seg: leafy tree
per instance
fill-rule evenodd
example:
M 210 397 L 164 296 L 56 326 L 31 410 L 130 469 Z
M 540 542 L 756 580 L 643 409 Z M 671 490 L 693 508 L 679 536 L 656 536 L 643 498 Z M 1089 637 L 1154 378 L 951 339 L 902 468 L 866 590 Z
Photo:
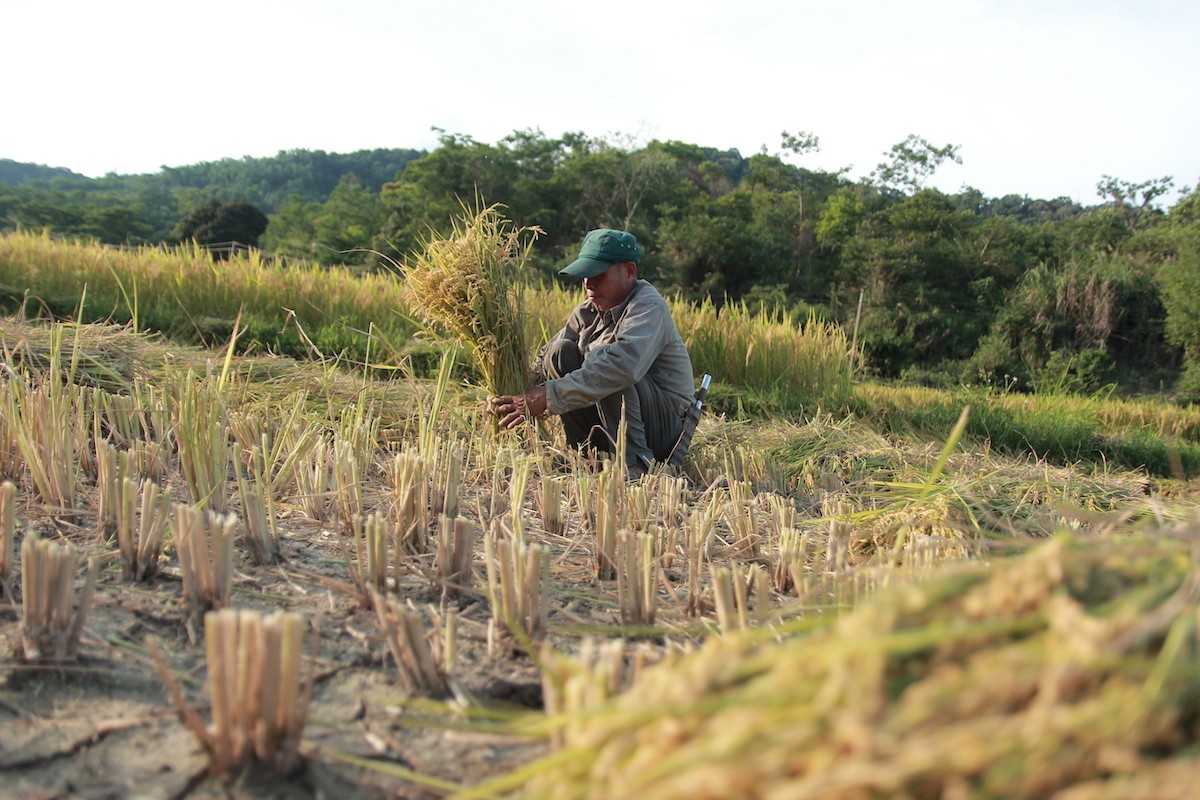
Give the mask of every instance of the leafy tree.
M 1162 264 L 1159 273 L 1162 289 L 1162 301 L 1166 311 L 1166 335 L 1168 340 L 1183 349 L 1184 371 L 1180 384 L 1186 399 L 1200 402 L 1200 224 L 1194 222 L 1178 231 L 1178 256 Z
M 375 259 L 370 250 L 374 241 L 382 230 L 386 220 L 386 211 L 379 203 L 376 195 L 361 184 L 356 175 L 345 175 L 312 220 L 314 241 L 319 250 L 317 254 L 320 261 L 347 264 L 365 264 Z
M 1093 253 L 1082 254 L 1058 269 L 1040 265 L 1027 270 L 999 307 L 987 340 L 974 355 L 971 370 L 986 382 L 994 382 L 1000 375 L 988 371 L 1003 367 L 1005 374 L 1019 377 L 1031 385 L 1061 389 L 1068 385 L 1092 391 L 1109 366 L 1126 371 L 1144 371 L 1148 365 L 1171 360 L 1163 353 L 1163 310 L 1152 264 L 1140 258 Z M 996 355 L 1002 345 L 1008 348 L 1012 358 L 1002 359 Z
M 923 190 L 866 216 L 842 246 L 840 278 L 848 296 L 843 299 L 844 308 L 854 311 L 859 290 L 863 292 L 864 304 L 860 339 L 874 366 L 887 376 L 894 376 L 918 363 L 931 364 L 968 357 L 985 331 L 992 306 L 993 284 L 980 260 L 964 246 L 976 221 L 972 214 L 957 209 L 951 198 L 935 190 Z
M 714 200 L 698 200 L 680 220 L 665 222 L 660 232 L 661 246 L 676 269 L 683 287 L 695 294 L 721 299 L 741 297 L 756 286 L 787 285 L 792 282 L 796 243 L 794 235 L 798 218 L 798 206 L 793 196 L 764 191 L 746 185 Z
M 259 238 L 267 228 L 268 222 L 266 215 L 253 204 L 240 200 L 223 203 L 214 200 L 199 206 L 179 223 L 178 238 L 182 241 L 194 241 L 200 244 L 218 244 L 235 242 L 257 247 Z
M 1173 188 L 1174 180 L 1170 175 L 1137 183 L 1119 179 L 1104 174 L 1097 184 L 1097 192 L 1103 198 L 1108 198 L 1112 207 L 1120 212 L 1130 230 L 1137 230 L 1146 227 L 1150 220 L 1162 213 L 1154 206 L 1154 202 Z
M 479 142 L 467 135 L 446 133 L 438 128 L 440 147 L 415 160 L 393 181 L 381 187 L 380 200 L 388 214 L 380 240 L 398 255 L 415 250 L 431 231 L 446 231 L 452 219 L 461 212 L 463 204 L 472 204 L 478 197 L 487 203 L 501 202 L 510 197 L 514 168 L 508 151 L 504 148 Z
M 278 212 L 270 216 L 268 226 L 262 237 L 262 245 L 264 249 L 278 254 L 303 258 L 317 258 L 316 234 L 314 227 L 314 219 L 321 210 L 321 204 L 313 201 L 305 201 L 298 195 L 292 195 L 280 207 Z
M 918 192 L 943 163 L 948 160 L 961 164 L 962 160 L 959 154 L 959 146 L 948 144 L 938 148 L 920 137 L 911 133 L 904 141 L 893 145 L 885 155 L 888 159 L 878 165 L 871 175 L 881 186 L 896 191 L 905 191 L 910 194 Z

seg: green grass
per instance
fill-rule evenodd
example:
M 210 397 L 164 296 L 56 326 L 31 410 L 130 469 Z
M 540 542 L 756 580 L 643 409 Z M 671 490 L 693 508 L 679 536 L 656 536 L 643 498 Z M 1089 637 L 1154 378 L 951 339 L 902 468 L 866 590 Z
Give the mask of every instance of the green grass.
M 955 392 L 921 388 L 865 384 L 858 387 L 855 412 L 884 432 L 922 437 L 937 436 L 950 429 L 965 406 L 972 407 L 965 435 L 979 447 L 989 447 L 1006 454 L 1028 453 L 1056 464 L 1092 463 L 1101 468 L 1142 469 L 1152 476 L 1184 479 L 1200 475 L 1200 408 L 1174 406 L 1156 401 L 1139 402 L 1092 397 L 998 394 L 963 389 Z

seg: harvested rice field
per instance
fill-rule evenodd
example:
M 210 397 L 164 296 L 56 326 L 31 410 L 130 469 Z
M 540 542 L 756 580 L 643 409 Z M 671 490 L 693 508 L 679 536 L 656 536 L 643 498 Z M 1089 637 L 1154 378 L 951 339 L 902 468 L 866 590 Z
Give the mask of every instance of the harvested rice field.
M 500 434 L 450 358 L 436 381 L 364 379 L 324 365 L 180 347 L 121 328 L 3 320 L 0 331 L 6 366 L 0 406 L 0 580 L 0 796 L 7 798 L 410 798 L 443 797 L 618 798 L 1189 798 L 1200 777 L 1200 524 L 1194 484 L 1132 472 L 1058 467 L 966 449 L 956 428 L 935 442 L 888 437 L 849 417 L 749 423 L 705 416 L 683 472 L 628 481 L 618 468 L 565 451 L 553 420 L 515 434 Z

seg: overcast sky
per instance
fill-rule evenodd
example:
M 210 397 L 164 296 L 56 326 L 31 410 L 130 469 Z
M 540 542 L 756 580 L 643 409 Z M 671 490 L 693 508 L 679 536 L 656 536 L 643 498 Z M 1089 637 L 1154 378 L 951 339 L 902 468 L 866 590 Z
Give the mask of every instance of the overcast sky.
M 970 185 L 990 196 L 1070 197 L 1090 205 L 1102 174 L 1138 181 L 1172 175 L 1178 188 L 1200 182 L 1200 3 L 1190 0 L 614 0 L 594 4 L 557 0 L 207 0 L 200 2 L 121 0 L 0 0 L 0 157 L 64 167 L 89 175 L 138 173 L 226 157 L 269 156 L 293 148 L 345 152 L 367 148 L 436 146 L 435 127 L 491 143 L 518 129 L 665 139 L 749 153 L 779 150 L 781 130 L 812 132 L 822 149 L 795 162 L 812 169 L 847 169 L 851 178 L 869 174 L 892 145 L 915 133 L 935 145 L 958 144 L 963 165 L 945 164 L 931 183 L 950 192 Z

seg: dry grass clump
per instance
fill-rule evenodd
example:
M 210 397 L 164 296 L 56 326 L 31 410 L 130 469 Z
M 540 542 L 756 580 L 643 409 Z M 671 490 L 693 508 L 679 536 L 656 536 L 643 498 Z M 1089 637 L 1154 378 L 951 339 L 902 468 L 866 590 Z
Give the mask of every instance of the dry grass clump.
M 960 568 L 938 581 L 902 587 L 848 613 L 826 630 L 779 640 L 752 634 L 711 639 L 702 649 L 646 671 L 629 692 L 602 706 L 562 721 L 564 751 L 531 768 L 523 797 L 586 798 L 632 797 L 679 798 L 1046 797 L 1075 786 L 1076 797 L 1115 797 L 1150 771 L 1180 779 L 1186 768 L 1200 705 L 1198 617 L 1200 590 L 1192 529 L 1079 542 L 1064 534 L 1018 558 Z
M 21 549 L 22 572 L 21 577 L 22 595 L 21 643 L 25 660 L 53 662 L 73 661 L 77 655 L 84 622 L 92 600 L 98 569 L 96 559 L 89 559 L 85 584 L 73 609 L 76 554 L 74 546 L 68 542 L 60 544 L 40 539 L 34 532 L 28 532 L 24 537 Z
M 403 269 L 410 305 L 426 325 L 461 344 L 482 378 L 484 388 L 491 394 L 515 394 L 530 386 L 532 348 L 529 344 L 521 298 L 520 271 L 533 240 L 541 233 L 537 228 L 517 228 L 503 216 L 497 204 L 473 211 L 464 207 L 462 215 L 454 219 L 451 234 L 445 238 L 431 237 Z

